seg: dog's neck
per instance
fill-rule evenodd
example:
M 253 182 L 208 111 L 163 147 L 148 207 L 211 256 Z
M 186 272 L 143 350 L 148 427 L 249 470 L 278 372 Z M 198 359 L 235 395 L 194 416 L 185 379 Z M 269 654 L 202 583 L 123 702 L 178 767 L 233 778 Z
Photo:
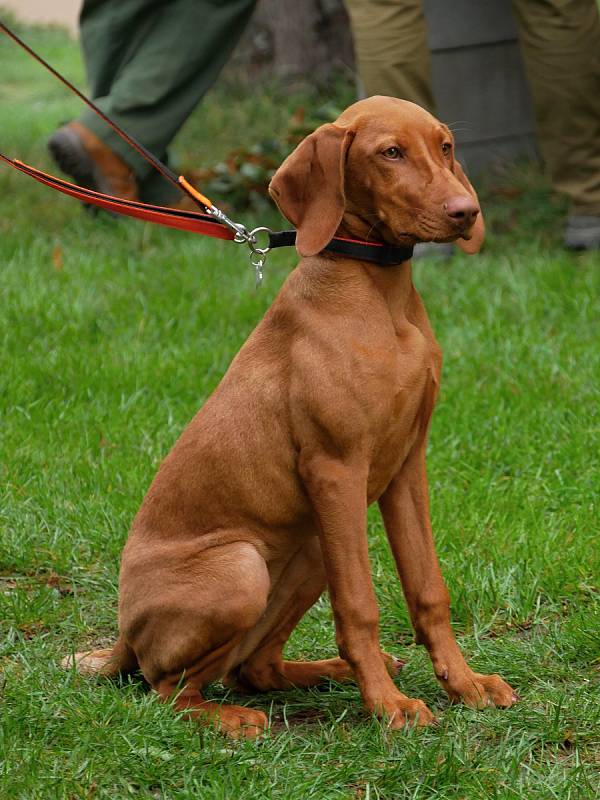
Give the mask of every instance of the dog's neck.
M 400 264 L 383 268 L 368 262 L 360 262 L 361 267 L 368 275 L 388 307 L 393 319 L 406 315 L 415 290 L 412 281 L 412 270 L 410 261 L 405 261 Z
M 375 214 L 369 214 L 365 216 L 354 212 L 350 210 L 346 210 L 336 233 L 337 236 L 370 242 L 403 246 L 410 242 L 399 242 L 393 239 L 393 236 L 381 218 Z
M 302 259 L 300 273 L 309 281 L 304 290 L 317 295 L 320 300 L 326 303 L 346 307 L 362 300 L 366 284 L 378 293 L 387 307 L 392 319 L 412 318 L 416 293 L 412 281 L 411 261 L 407 261 L 392 266 L 382 267 L 365 261 L 331 253 L 323 253 Z
M 415 291 L 412 281 L 411 261 L 407 261 L 394 265 L 384 267 L 364 261 L 356 260 L 356 264 L 367 273 L 388 307 L 393 318 L 406 313 L 408 305 Z M 368 224 L 365 219 L 350 213 L 346 213 L 337 231 L 336 236 L 386 244 L 402 244 L 398 242 L 386 241 L 376 227 Z

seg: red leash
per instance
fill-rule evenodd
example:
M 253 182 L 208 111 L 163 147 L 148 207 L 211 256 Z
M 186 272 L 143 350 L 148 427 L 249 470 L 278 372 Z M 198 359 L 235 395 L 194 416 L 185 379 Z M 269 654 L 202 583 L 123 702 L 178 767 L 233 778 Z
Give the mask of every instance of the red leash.
M 0 153 L 0 159 L 11 166 L 41 183 L 84 202 L 124 215 L 175 228 L 233 241 L 235 234 L 222 224 L 213 220 L 209 215 L 196 212 L 173 209 L 114 197 L 81 187 L 43 172 L 20 161 L 11 159 Z

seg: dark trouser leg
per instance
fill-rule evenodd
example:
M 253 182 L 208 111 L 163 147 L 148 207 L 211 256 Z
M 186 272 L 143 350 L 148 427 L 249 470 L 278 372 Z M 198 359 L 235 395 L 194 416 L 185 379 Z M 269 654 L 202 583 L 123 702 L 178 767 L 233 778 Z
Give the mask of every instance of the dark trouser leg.
M 535 110 L 539 146 L 549 175 L 556 190 L 570 197 L 573 214 L 600 216 L 600 22 L 596 0 L 512 0 L 518 21 L 521 45 Z
M 168 145 L 203 95 L 214 82 L 238 40 L 254 8 L 254 0 L 97 0 L 86 0 L 81 15 L 81 35 L 90 86 L 96 103 L 111 118 L 160 158 L 165 158 Z M 140 183 L 151 175 L 152 168 L 92 111 L 86 111 L 79 120 L 133 168 Z
M 83 0 L 79 20 L 81 48 L 85 64 L 90 95 L 94 100 L 109 95 L 113 84 L 120 71 L 131 57 L 131 52 L 146 35 L 148 25 L 152 24 L 155 11 L 163 5 L 163 0 L 129 0 L 125 3 L 120 0 Z

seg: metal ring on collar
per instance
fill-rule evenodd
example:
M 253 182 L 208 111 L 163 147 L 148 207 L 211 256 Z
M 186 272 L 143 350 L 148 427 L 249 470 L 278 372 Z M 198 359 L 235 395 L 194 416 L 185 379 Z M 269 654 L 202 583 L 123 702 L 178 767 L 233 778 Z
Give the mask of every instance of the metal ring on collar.
M 264 226 L 259 226 L 249 232 L 248 244 L 253 253 L 260 256 L 265 256 L 269 252 L 271 248 L 268 243 L 265 247 L 257 247 L 257 234 L 267 234 L 267 242 L 269 241 L 269 237 L 273 231 L 269 228 Z

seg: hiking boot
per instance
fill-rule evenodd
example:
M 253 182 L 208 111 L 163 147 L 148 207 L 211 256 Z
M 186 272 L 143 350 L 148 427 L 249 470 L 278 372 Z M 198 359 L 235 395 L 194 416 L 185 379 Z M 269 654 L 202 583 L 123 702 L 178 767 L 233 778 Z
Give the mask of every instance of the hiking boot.
M 596 249 L 600 248 L 600 216 L 573 215 L 567 218 L 567 223 L 564 234 L 564 245 L 567 249 L 581 251 Z
M 93 132 L 77 121 L 73 121 L 55 131 L 48 141 L 48 148 L 53 159 L 62 171 L 73 178 L 78 185 L 109 195 L 129 200 L 138 200 L 138 191 L 137 182 L 132 169 L 115 153 L 102 142 Z

